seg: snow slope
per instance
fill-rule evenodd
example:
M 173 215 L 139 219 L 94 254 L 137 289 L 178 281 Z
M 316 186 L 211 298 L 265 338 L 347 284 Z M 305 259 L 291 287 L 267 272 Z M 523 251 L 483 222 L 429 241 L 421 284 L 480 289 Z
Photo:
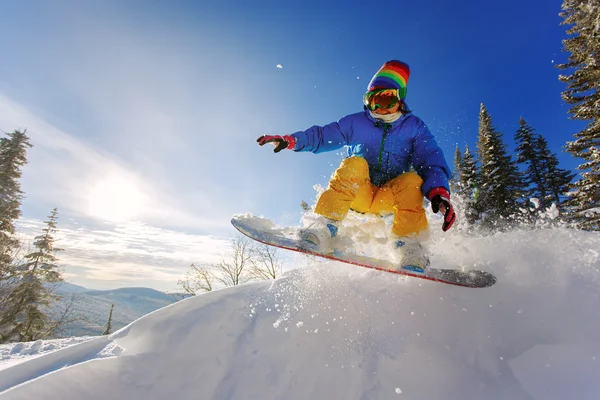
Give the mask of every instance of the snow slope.
M 1 344 L 0 347 L 0 370 L 7 368 L 11 366 L 45 354 L 83 342 L 95 339 L 95 336 L 83 336 L 79 337 L 73 337 L 60 339 L 40 340 L 32 342 Z M 2 376 L 0 372 L 0 377 Z
M 101 337 L 44 355 L 0 370 L 0 400 L 12 399 L 410 399 L 600 399 L 600 234 L 555 228 L 505 233 L 487 237 L 469 237 L 465 234 L 434 235 L 432 264 L 445 268 L 455 263 L 494 272 L 499 283 L 488 289 L 470 289 L 417 280 L 332 262 L 321 262 L 298 255 L 298 267 L 274 282 L 259 282 L 212 292 L 185 300 L 149 314 L 109 337 Z

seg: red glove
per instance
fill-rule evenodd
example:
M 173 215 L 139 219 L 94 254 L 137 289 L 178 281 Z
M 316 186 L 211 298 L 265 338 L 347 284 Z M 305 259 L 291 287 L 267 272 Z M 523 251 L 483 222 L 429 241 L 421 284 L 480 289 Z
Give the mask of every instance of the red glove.
M 456 214 L 450 201 L 450 194 L 444 187 L 438 187 L 433 189 L 429 192 L 428 197 L 430 199 L 433 212 L 437 214 L 440 210 L 444 215 L 444 222 L 442 228 L 444 232 L 450 229 L 456 219 Z
M 277 135 L 263 135 L 257 139 L 258 145 L 262 146 L 267 143 L 272 143 L 275 147 L 274 152 L 277 153 L 284 149 L 288 149 L 292 150 L 295 146 L 295 138 L 290 135 L 281 136 Z

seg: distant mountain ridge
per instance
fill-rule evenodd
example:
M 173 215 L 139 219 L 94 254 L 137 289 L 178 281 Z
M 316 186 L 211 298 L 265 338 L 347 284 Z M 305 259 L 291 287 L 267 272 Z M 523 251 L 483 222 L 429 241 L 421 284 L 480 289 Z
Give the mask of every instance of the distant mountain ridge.
M 142 287 L 125 287 L 127 288 L 122 288 L 107 290 L 89 290 L 82 292 L 87 295 L 94 296 L 113 296 L 117 297 L 124 296 L 136 296 L 145 297 L 158 300 L 170 301 L 173 300 L 173 296 L 167 293 L 159 291 L 154 289 Z
M 57 294 L 64 296 L 57 309 L 74 299 L 74 314 L 82 320 L 66 325 L 59 333 L 59 337 L 95 335 L 101 335 L 105 330 L 111 306 L 114 304 L 112 320 L 112 331 L 116 331 L 144 315 L 174 303 L 186 296 L 176 294 L 170 294 L 146 287 L 129 287 L 105 290 L 91 290 L 79 285 L 64 282 L 57 289 Z
M 58 290 L 62 292 L 74 293 L 78 293 L 83 292 L 91 290 L 89 289 L 79 285 L 74 284 L 67 282 L 63 282 L 58 286 Z

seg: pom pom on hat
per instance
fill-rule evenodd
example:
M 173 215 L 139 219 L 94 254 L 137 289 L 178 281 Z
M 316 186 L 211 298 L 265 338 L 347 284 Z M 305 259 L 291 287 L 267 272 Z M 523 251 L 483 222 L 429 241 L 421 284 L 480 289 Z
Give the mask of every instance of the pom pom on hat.
M 369 83 L 367 90 L 368 92 L 379 89 L 399 89 L 399 97 L 402 99 L 406 97 L 407 88 L 406 88 L 410 73 L 410 69 L 407 63 L 396 60 L 390 60 L 383 64 L 383 65 L 373 77 Z

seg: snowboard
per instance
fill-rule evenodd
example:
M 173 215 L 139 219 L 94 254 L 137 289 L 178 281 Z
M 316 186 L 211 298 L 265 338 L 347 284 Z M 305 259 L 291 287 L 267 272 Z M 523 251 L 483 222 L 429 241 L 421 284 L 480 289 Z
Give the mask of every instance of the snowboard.
M 496 284 L 496 277 L 491 273 L 479 270 L 469 270 L 465 271 L 452 269 L 439 269 L 427 267 L 424 273 L 415 272 L 408 270 L 400 269 L 390 261 L 336 250 L 331 253 L 319 253 L 303 247 L 299 240 L 285 235 L 279 231 L 266 228 L 262 226 L 254 226 L 248 219 L 235 217 L 230 221 L 236 229 L 247 237 L 264 244 L 309 255 L 313 255 L 319 257 L 375 270 L 448 284 L 457 286 L 473 288 L 484 288 Z

